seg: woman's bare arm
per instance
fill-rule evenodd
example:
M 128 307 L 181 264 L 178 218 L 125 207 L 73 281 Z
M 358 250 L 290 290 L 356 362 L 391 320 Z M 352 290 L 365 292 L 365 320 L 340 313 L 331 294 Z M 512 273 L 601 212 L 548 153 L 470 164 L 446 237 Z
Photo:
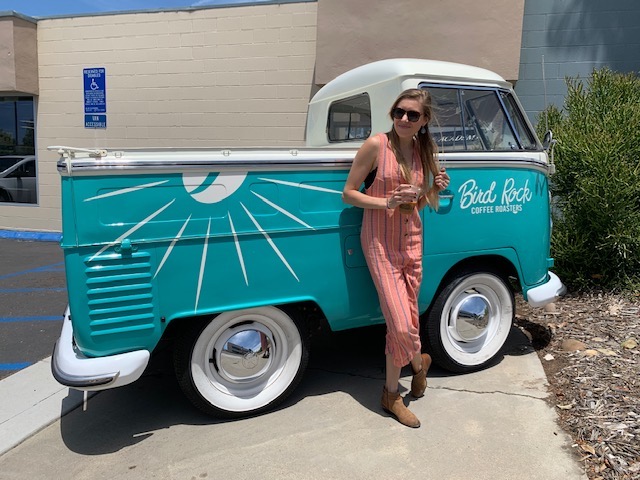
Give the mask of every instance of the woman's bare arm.
M 377 167 L 377 157 L 380 141 L 378 135 L 367 139 L 357 153 L 355 157 L 344 188 L 342 196 L 345 203 L 363 208 L 367 208 L 382 209 L 387 208 L 387 198 L 373 197 L 360 192 L 360 188 L 367 176 L 373 169 Z

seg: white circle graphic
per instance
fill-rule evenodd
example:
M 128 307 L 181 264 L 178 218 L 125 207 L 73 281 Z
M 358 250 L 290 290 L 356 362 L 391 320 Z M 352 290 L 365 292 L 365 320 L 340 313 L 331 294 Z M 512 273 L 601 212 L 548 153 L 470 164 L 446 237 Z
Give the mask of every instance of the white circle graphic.
M 192 198 L 200 203 L 209 204 L 218 203 L 233 194 L 242 184 L 247 176 L 247 171 L 242 172 L 226 173 L 220 172 L 217 176 L 209 185 L 197 192 L 193 193 L 201 187 L 205 185 L 209 177 L 209 173 L 187 173 L 183 174 L 183 183 L 187 192 L 191 194 Z

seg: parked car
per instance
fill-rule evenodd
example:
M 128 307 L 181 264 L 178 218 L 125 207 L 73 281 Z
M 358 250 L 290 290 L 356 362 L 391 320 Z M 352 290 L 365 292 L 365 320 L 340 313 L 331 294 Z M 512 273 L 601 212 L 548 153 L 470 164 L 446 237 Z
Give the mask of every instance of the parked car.
M 0 202 L 31 203 L 37 203 L 36 157 L 32 155 L 28 156 L 4 156 L 0 157 Z

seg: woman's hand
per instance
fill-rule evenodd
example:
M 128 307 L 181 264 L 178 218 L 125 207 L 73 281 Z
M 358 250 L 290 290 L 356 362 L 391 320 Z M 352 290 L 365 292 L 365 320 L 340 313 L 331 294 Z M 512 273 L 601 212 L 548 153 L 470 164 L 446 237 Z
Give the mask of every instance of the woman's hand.
M 401 204 L 416 204 L 419 198 L 423 194 L 420 188 L 410 184 L 401 184 L 394 190 L 388 198 L 387 203 L 388 208 L 394 209 Z
M 440 171 L 437 175 L 436 175 L 434 180 L 434 184 L 439 191 L 441 191 L 447 188 L 450 182 L 450 178 L 446 172 L 445 168 L 441 166 Z

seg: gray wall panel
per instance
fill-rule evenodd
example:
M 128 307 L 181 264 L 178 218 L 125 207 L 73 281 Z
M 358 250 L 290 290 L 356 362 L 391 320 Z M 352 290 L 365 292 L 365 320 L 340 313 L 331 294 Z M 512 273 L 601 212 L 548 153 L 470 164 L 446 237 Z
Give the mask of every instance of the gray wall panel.
M 596 0 L 526 0 L 524 9 L 522 43 L 519 76 L 516 89 L 521 101 L 531 120 L 535 122 L 540 111 L 544 108 L 546 87 L 546 103 L 562 107 L 566 92 L 566 77 L 588 78 L 594 68 L 608 67 L 619 72 L 640 72 L 640 2 L 636 0 L 611 0 L 607 2 Z M 544 58 L 546 85 L 542 81 L 542 68 Z

